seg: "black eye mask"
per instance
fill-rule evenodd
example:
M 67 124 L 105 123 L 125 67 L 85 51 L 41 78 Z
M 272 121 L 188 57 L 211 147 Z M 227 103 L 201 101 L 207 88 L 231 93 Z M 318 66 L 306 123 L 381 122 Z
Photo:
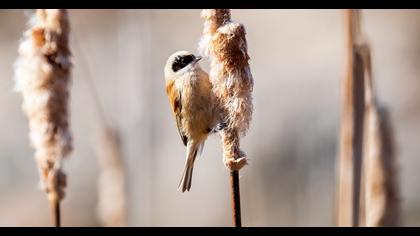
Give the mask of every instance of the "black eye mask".
M 185 67 L 192 62 L 195 58 L 195 56 L 193 55 L 185 55 L 181 56 L 177 56 L 174 61 L 172 65 L 172 68 L 174 72 L 176 72 Z

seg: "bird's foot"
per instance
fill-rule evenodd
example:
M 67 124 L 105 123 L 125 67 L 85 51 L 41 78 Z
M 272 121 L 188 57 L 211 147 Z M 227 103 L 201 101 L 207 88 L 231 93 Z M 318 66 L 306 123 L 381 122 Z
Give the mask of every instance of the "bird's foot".
M 214 128 L 210 129 L 207 130 L 211 133 L 216 133 L 221 131 L 228 125 L 224 122 L 220 122 L 222 123 L 218 123 Z

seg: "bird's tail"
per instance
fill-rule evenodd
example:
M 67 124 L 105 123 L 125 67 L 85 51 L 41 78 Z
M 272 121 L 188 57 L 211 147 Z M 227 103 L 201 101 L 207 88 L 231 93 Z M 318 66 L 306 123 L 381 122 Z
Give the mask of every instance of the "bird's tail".
M 191 187 L 192 179 L 193 172 L 194 162 L 198 153 L 202 154 L 201 153 L 204 145 L 204 142 L 199 143 L 189 142 L 187 144 L 187 152 L 186 161 L 182 176 L 178 186 L 178 190 L 183 191 L 181 192 L 189 191 Z

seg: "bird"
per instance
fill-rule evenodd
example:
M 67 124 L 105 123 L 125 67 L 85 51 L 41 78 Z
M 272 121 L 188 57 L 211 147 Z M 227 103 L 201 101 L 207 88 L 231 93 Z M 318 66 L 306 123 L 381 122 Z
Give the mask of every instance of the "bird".
M 205 142 L 209 135 L 221 131 L 225 126 L 226 122 L 221 122 L 221 118 L 212 88 L 208 73 L 203 70 L 198 62 L 203 58 L 201 56 L 197 56 L 187 51 L 177 51 L 168 57 L 165 67 L 164 72 L 166 87 L 166 91 L 175 120 L 177 128 L 183 144 L 186 146 L 186 156 L 185 165 L 178 186 L 178 190 L 183 192 L 190 191 L 192 179 L 194 163 L 197 155 L 202 153 Z

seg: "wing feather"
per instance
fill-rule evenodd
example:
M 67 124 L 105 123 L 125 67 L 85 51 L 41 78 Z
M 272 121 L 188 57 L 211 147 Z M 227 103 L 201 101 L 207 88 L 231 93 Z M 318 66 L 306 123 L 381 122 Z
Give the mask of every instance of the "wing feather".
M 182 126 L 182 118 L 181 111 L 182 107 L 181 98 L 181 93 L 179 93 L 179 96 L 177 100 L 176 98 L 177 107 L 179 107 L 179 112 L 178 112 L 175 114 L 176 118 L 176 122 L 179 133 L 181 137 L 182 141 L 185 147 L 187 144 L 188 139 L 187 137 L 183 132 L 181 128 Z
M 176 121 L 177 128 L 184 146 L 186 146 L 188 141 L 188 139 L 184 132 L 183 132 L 181 128 L 182 126 L 182 102 L 181 91 L 177 91 L 177 90 L 174 83 L 169 83 L 167 86 L 167 92 Z

